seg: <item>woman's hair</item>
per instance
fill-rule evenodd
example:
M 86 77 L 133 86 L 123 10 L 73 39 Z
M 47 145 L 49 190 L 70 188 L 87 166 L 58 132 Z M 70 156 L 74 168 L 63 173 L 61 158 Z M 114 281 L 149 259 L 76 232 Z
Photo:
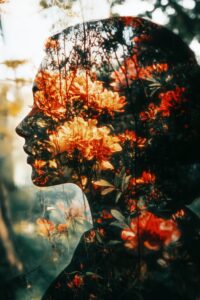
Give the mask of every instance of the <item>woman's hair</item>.
M 46 46 L 46 54 L 36 78 L 33 90 L 35 104 L 45 116 L 52 119 L 53 128 L 59 128 L 57 136 L 66 142 L 61 145 L 55 137 L 50 137 L 51 145 L 55 155 L 65 152 L 68 165 L 76 169 L 80 162 L 83 167 L 79 168 L 80 176 L 88 176 L 93 180 L 100 176 L 96 169 L 106 178 L 111 179 L 114 173 L 119 172 L 123 169 L 137 181 L 145 172 L 155 177 L 154 188 L 151 188 L 151 200 L 162 210 L 175 210 L 185 203 L 189 203 L 199 195 L 198 184 L 200 177 L 199 149 L 200 151 L 199 132 L 200 125 L 199 110 L 199 68 L 192 50 L 176 35 L 163 27 L 141 18 L 125 17 L 119 17 L 85 23 L 70 27 L 58 34 L 48 39 Z M 81 129 L 85 127 L 91 130 L 89 138 L 81 136 Z M 74 136 L 74 126 L 79 127 L 79 140 Z M 146 198 L 150 190 L 144 187 L 143 193 Z M 105 142 L 100 145 L 97 141 L 101 139 Z M 109 135 L 109 141 L 104 138 Z

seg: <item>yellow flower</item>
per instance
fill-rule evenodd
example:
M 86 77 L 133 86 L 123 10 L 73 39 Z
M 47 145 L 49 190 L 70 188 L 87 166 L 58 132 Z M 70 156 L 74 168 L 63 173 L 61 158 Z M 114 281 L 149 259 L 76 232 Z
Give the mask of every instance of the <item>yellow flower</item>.
M 53 117 L 55 117 L 55 119 L 59 119 L 64 117 L 66 112 L 65 93 L 66 95 L 65 84 L 65 80 L 60 77 L 59 73 L 53 74 L 47 71 L 45 71 L 41 70 L 37 75 L 35 79 L 35 82 L 38 90 L 35 92 L 34 97 L 34 104 L 47 115 Z
M 72 109 L 75 102 L 83 103 L 84 109 L 88 110 L 91 109 L 99 114 L 106 113 L 113 115 L 114 112 L 123 112 L 126 104 L 125 97 L 118 94 L 118 92 L 114 92 L 106 89 L 101 81 L 95 80 L 84 71 L 71 71 L 65 77 L 60 73 L 55 73 L 42 70 L 37 75 L 35 81 L 38 90 L 34 93 L 34 101 L 35 105 L 47 115 L 57 119 L 61 119 L 65 117 L 67 109 Z
M 119 143 L 119 138 L 110 134 L 110 129 L 105 126 L 101 127 L 97 127 L 97 120 L 91 119 L 86 121 L 80 117 L 75 117 L 72 121 L 66 122 L 59 128 L 57 132 L 53 133 L 49 138 L 49 151 L 54 153 L 55 155 L 59 153 L 66 152 L 68 156 L 73 155 L 74 151 L 78 150 L 80 157 L 87 160 L 91 160 L 94 159 L 101 162 L 106 162 L 113 153 L 121 151 L 122 149 Z M 111 166 L 109 164 L 109 169 Z
M 55 226 L 53 222 L 47 219 L 43 218 L 38 218 L 36 222 L 38 227 L 37 228 L 39 234 L 43 236 L 49 237 L 53 232 L 55 230 Z

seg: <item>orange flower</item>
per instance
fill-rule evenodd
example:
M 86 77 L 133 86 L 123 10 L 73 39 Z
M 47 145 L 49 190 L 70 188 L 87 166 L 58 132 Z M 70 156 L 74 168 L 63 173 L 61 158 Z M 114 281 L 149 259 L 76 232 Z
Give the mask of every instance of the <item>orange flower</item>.
M 129 211 L 132 212 L 136 210 L 137 206 L 137 200 L 135 199 L 129 199 L 127 202 L 127 206 Z
M 134 186 L 138 184 L 151 184 L 155 183 L 156 178 L 154 174 L 146 171 L 143 171 L 142 176 L 138 178 L 131 178 L 129 182 L 129 187 Z
M 46 165 L 46 161 L 42 160 L 38 160 L 36 159 L 33 164 L 32 166 L 33 166 L 36 171 L 39 175 L 43 175 L 45 172 L 45 171 L 41 169 Z
M 119 134 L 119 138 L 122 143 L 124 143 L 126 141 L 136 142 L 136 135 L 134 131 L 126 130 L 125 131 L 125 132 L 121 134 Z
M 123 112 L 126 104 L 125 97 L 120 95 L 116 92 L 111 91 L 104 88 L 101 81 L 94 80 L 85 72 L 72 71 L 66 76 L 64 76 L 60 73 L 55 73 L 42 70 L 37 74 L 35 81 L 38 89 L 34 95 L 34 101 L 36 106 L 40 109 L 47 115 L 54 117 L 56 119 L 61 119 L 65 117 L 67 105 L 70 107 L 76 101 L 84 103 L 84 110 L 92 109 L 100 114 L 105 112 L 111 115 L 115 112 Z
M 85 241 L 88 243 L 93 243 L 94 242 L 96 237 L 96 233 L 95 230 L 90 230 L 89 232 L 85 234 Z
M 172 217 L 174 220 L 184 218 L 185 217 L 185 213 L 184 209 L 181 209 L 179 210 L 175 213 L 172 215 Z
M 66 232 L 68 228 L 68 224 L 59 224 L 57 228 L 58 232 L 61 233 Z
M 176 87 L 175 90 L 171 90 L 164 93 L 160 93 L 158 97 L 161 100 L 160 105 L 155 105 L 154 103 L 150 103 L 148 106 L 147 110 L 140 113 L 140 119 L 143 121 L 154 120 L 157 118 L 158 114 L 162 116 L 163 117 L 169 117 L 170 115 L 170 110 L 177 105 L 182 103 L 186 100 L 183 94 L 185 92 L 185 88 Z
M 141 213 L 141 215 L 131 220 L 130 228 L 127 228 L 122 231 L 121 236 L 122 240 L 125 241 L 125 246 L 131 249 L 135 249 L 138 244 L 138 237 L 142 242 L 145 247 L 150 250 L 159 250 L 163 246 L 168 246 L 170 243 L 175 242 L 180 238 L 180 232 L 175 222 L 172 219 L 166 220 L 158 217 L 149 212 L 145 211 Z
M 137 57 L 136 55 L 132 55 L 134 56 L 125 60 L 123 65 L 116 71 L 115 71 L 111 74 L 111 78 L 114 80 L 111 84 L 111 85 L 115 90 L 119 90 L 121 86 L 122 87 L 127 87 L 127 85 L 131 85 L 132 81 L 137 79 L 139 74 L 138 73 L 138 66 Z
M 76 74 L 71 85 L 69 90 L 69 94 L 74 97 L 75 100 L 83 101 L 87 108 L 90 107 L 100 113 L 106 112 L 112 115 L 114 111 L 115 112 L 123 112 L 126 104 L 125 97 L 120 95 L 116 92 L 111 91 L 104 88 L 102 81 L 93 81 L 89 75 L 83 72 Z
M 118 142 L 119 142 L 119 138 L 115 136 L 110 135 L 110 129 L 105 126 L 101 127 L 97 127 L 97 121 L 90 119 L 86 121 L 80 117 L 75 117 L 73 121 L 67 122 L 62 126 L 54 134 L 50 135 L 49 140 L 49 151 L 54 153 L 55 155 L 59 153 L 66 152 L 68 156 L 72 158 L 75 150 L 78 150 L 80 157 L 87 160 L 91 160 L 94 159 L 101 162 L 107 160 L 113 153 L 121 151 L 122 149 Z
M 51 37 L 47 39 L 45 46 L 46 49 L 57 49 L 58 51 L 59 47 L 59 42 L 57 40 L 53 39 Z
M 154 104 L 155 103 L 151 103 L 148 105 L 148 109 L 147 110 L 140 113 L 140 118 L 142 121 L 155 120 L 157 116 L 158 110 L 159 112 L 159 107 Z
M 135 249 L 137 246 L 137 238 L 136 234 L 133 230 L 129 228 L 125 228 L 121 233 L 121 237 L 124 242 L 125 240 L 125 247 L 129 248 L 130 249 Z
M 64 117 L 66 112 L 66 104 L 65 97 L 66 93 L 65 86 L 65 82 L 63 78 L 61 78 L 59 73 L 51 73 L 47 71 L 41 70 L 37 75 L 35 79 L 35 82 L 37 86 L 38 90 L 34 93 L 34 101 L 35 105 L 47 115 L 52 117 L 56 119 L 60 119 Z
M 136 137 L 136 135 L 134 131 L 127 130 L 123 133 L 118 135 L 119 138 L 122 143 L 126 143 L 124 142 L 129 141 L 132 146 L 134 142 L 136 142 L 138 147 L 141 148 L 145 147 L 147 140 L 146 138 Z
M 120 87 L 125 87 L 131 85 L 134 80 L 139 79 L 143 79 L 145 80 L 154 77 L 154 73 L 160 73 L 165 72 L 169 69 L 167 64 L 154 64 L 150 66 L 142 67 L 139 66 L 139 61 L 138 63 L 137 55 L 134 54 L 132 57 L 127 58 L 119 69 L 111 74 L 111 78 L 115 81 L 111 83 L 111 87 L 112 85 L 116 91 L 120 89 Z
M 114 168 L 114 166 L 108 161 L 102 161 L 99 165 L 99 169 L 102 170 L 113 170 Z
M 166 64 L 152 64 L 154 65 L 143 67 L 144 68 L 140 68 L 139 73 L 139 78 L 142 79 L 148 79 L 153 77 L 153 73 L 159 73 L 166 72 L 168 69 L 168 65 Z
M 53 222 L 47 219 L 43 218 L 38 218 L 36 222 L 38 226 L 38 232 L 39 234 L 44 236 L 49 237 L 54 230 L 55 230 L 55 226 Z
M 168 91 L 164 93 L 160 93 L 159 97 L 161 100 L 161 102 L 158 110 L 161 114 L 162 116 L 167 117 L 170 115 L 170 109 L 177 105 L 178 104 L 182 103 L 185 99 L 183 96 L 183 94 L 185 90 L 185 88 L 176 87 L 175 90 Z

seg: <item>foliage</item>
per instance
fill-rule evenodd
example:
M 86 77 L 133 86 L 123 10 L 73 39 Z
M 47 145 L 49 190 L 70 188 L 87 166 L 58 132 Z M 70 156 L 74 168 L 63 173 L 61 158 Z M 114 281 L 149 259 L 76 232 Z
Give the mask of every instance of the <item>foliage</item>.
M 55 6 L 61 9 L 66 11 L 70 11 L 72 8 L 74 3 L 78 1 L 78 0 L 59 0 L 41 0 L 40 2 L 40 6 L 44 9 L 46 9 L 50 7 Z M 111 17 L 113 14 L 113 8 L 117 5 L 123 4 L 126 1 L 124 0 L 107 0 L 107 2 L 109 6 L 109 12 Z
M 167 24 L 167 27 L 172 30 L 179 33 L 180 35 L 185 41 L 190 42 L 193 38 L 197 38 L 198 41 L 200 41 L 200 33 L 199 35 L 200 29 L 200 0 L 191 1 L 169 0 L 164 1 L 160 0 L 155 0 L 157 1 L 152 1 L 153 8 L 151 11 L 147 11 L 141 16 L 147 16 L 151 18 L 154 12 L 159 9 L 163 12 L 168 16 L 169 20 Z M 141 0 L 144 1 L 146 0 Z

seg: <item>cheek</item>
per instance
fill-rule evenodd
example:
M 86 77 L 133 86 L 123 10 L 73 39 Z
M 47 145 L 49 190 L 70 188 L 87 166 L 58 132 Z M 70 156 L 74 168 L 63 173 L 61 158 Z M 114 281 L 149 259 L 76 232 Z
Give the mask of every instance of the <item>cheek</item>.
M 48 186 L 69 182 L 71 183 L 74 182 L 72 174 L 73 174 L 72 169 L 70 168 L 66 165 L 61 165 L 59 157 L 51 160 L 46 161 L 40 160 L 35 160 L 32 165 L 32 180 L 35 185 L 40 186 Z

